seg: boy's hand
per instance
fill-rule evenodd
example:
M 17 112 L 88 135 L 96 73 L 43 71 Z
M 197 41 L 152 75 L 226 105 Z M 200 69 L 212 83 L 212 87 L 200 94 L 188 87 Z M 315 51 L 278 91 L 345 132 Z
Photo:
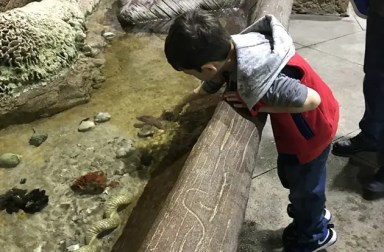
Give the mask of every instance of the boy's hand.
M 160 117 L 161 118 L 164 120 L 169 121 L 177 121 L 179 118 L 182 111 L 184 107 L 184 105 L 176 105 L 176 106 L 171 109 L 172 110 L 164 111 Z
M 228 91 L 223 94 L 223 98 L 227 101 L 231 103 L 236 108 L 246 108 L 246 105 L 242 103 L 240 99 L 238 97 L 236 92 L 232 91 Z

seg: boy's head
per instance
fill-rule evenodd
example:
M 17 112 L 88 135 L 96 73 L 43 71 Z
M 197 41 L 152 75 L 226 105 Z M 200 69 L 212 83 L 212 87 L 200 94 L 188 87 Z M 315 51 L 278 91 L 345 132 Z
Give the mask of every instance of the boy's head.
M 220 70 L 222 62 L 226 60 L 231 48 L 231 37 L 221 25 L 217 19 L 206 11 L 198 10 L 193 10 L 187 12 L 176 18 L 170 29 L 165 42 L 165 53 L 168 61 L 174 69 L 193 75 L 202 80 L 209 80 L 214 78 Z

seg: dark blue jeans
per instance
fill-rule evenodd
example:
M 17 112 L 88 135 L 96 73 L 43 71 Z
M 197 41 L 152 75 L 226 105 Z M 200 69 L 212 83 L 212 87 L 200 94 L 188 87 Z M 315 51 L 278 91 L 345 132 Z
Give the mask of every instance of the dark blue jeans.
M 278 154 L 278 174 L 282 184 L 286 188 L 290 190 L 289 199 L 291 202 L 293 207 L 294 221 L 296 224 L 299 237 L 298 243 L 306 243 L 315 242 L 323 239 L 326 232 L 328 223 L 323 214 L 326 200 L 325 192 L 326 178 L 326 163 L 330 150 L 330 145 L 314 160 L 305 164 L 300 164 L 295 155 Z
M 379 150 L 379 157 L 383 159 L 379 162 L 384 166 L 384 27 L 384 17 L 381 16 L 373 11 L 370 11 L 367 19 L 366 42 L 364 68 L 365 76 L 363 85 L 363 89 L 365 102 L 365 111 L 362 119 L 359 125 L 362 131 L 363 136 L 377 146 Z

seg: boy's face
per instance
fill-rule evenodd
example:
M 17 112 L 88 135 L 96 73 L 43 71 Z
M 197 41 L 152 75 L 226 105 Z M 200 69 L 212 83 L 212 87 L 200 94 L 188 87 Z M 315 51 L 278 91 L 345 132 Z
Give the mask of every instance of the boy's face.
M 196 70 L 183 70 L 183 72 L 189 75 L 191 75 L 195 77 L 200 80 L 204 81 L 208 81 L 214 79 L 215 75 L 215 74 L 210 73 L 212 72 L 202 71 L 200 72 Z
M 185 73 L 193 76 L 200 80 L 205 81 L 210 81 L 218 78 L 222 66 L 221 64 L 216 62 L 211 62 L 213 63 L 209 63 L 205 64 L 201 67 L 202 71 L 200 72 L 196 70 L 192 69 L 187 69 L 181 70 Z

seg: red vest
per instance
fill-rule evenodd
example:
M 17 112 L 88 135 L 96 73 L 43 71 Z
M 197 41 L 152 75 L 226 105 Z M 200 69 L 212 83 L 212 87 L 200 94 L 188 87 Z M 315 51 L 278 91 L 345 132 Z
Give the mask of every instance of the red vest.
M 279 153 L 290 154 L 296 155 L 300 163 L 307 163 L 318 157 L 331 142 L 336 134 L 339 117 L 339 107 L 338 103 L 329 87 L 325 83 L 302 57 L 296 53 L 287 64 L 301 70 L 303 74 L 301 83 L 317 91 L 321 98 L 321 103 L 317 108 L 311 111 L 296 114 L 284 113 L 270 113 L 271 121 L 277 149 Z
M 302 57 L 297 52 L 290 60 L 287 65 L 300 69 L 303 75 L 301 83 L 317 91 L 321 98 L 321 103 L 317 108 L 311 111 L 300 113 L 270 113 L 271 122 L 277 149 L 279 153 L 296 155 L 301 164 L 307 163 L 318 157 L 332 141 L 336 133 L 339 119 L 339 106 L 331 90 Z M 264 104 L 260 101 L 248 112 L 253 116 L 257 115 L 258 111 Z M 245 104 L 242 100 L 238 92 L 237 93 L 238 99 Z

